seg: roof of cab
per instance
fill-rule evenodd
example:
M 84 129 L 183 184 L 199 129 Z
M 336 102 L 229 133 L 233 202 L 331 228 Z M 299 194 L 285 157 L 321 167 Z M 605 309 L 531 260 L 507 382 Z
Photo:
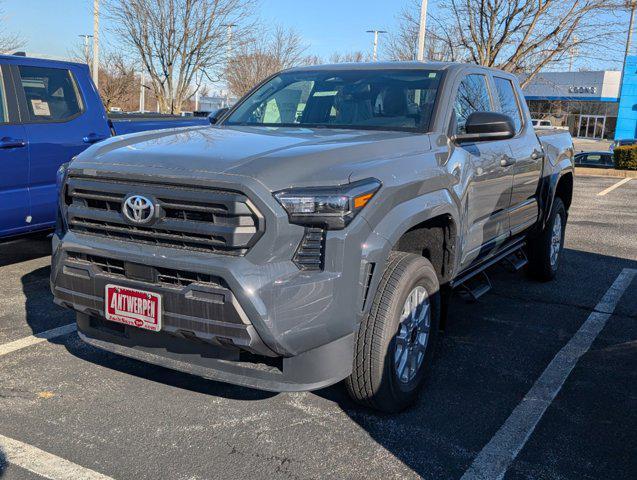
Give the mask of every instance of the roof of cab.
M 464 64 L 449 62 L 431 62 L 409 61 L 389 61 L 385 62 L 357 62 L 303 66 L 290 68 L 286 71 L 338 71 L 361 70 L 412 70 L 416 69 L 429 70 L 444 70 L 465 65 Z
M 467 69 L 479 69 L 491 72 L 500 75 L 505 75 L 515 79 L 515 75 L 496 68 L 469 63 L 455 62 L 400 61 L 384 61 L 382 62 L 368 62 L 346 63 L 318 65 L 312 65 L 296 67 L 291 68 L 285 71 L 291 72 L 300 71 L 323 71 L 327 72 L 331 71 L 384 70 L 432 70 L 456 72 L 461 72 Z
M 19 55 L 11 54 L 0 54 L 0 62 L 2 62 L 23 65 L 44 66 L 48 65 L 67 66 L 78 66 L 87 67 L 87 65 L 83 63 L 64 60 L 42 58 Z

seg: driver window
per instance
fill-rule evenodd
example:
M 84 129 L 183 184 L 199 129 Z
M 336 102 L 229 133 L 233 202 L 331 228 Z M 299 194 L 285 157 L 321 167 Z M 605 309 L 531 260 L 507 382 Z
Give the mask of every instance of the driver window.
M 456 134 L 462 134 L 466 133 L 465 125 L 468 118 L 472 113 L 480 111 L 492 111 L 491 103 L 487 84 L 487 80 L 484 75 L 476 74 L 470 74 L 465 77 L 460 84 L 454 105 L 455 131 Z

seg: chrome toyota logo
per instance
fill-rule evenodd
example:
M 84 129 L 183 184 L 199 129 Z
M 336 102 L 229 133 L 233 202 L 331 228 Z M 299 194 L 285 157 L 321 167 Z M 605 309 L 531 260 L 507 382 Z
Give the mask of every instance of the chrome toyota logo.
M 153 202 L 148 198 L 141 195 L 131 195 L 125 199 L 122 210 L 125 217 L 131 222 L 139 224 L 145 224 L 150 222 L 154 218 L 155 206 Z

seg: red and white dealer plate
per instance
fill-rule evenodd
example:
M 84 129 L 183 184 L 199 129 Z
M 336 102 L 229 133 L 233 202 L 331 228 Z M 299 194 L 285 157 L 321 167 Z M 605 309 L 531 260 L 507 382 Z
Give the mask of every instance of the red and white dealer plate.
M 105 317 L 107 320 L 153 331 L 161 331 L 161 295 L 156 293 L 109 284 L 105 288 Z

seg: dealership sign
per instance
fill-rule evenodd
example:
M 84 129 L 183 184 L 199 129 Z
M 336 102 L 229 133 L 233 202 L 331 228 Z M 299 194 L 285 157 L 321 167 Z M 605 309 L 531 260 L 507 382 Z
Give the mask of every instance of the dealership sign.
M 572 85 L 568 87 L 568 93 L 583 94 L 596 94 L 598 90 L 596 86 L 580 86 Z

